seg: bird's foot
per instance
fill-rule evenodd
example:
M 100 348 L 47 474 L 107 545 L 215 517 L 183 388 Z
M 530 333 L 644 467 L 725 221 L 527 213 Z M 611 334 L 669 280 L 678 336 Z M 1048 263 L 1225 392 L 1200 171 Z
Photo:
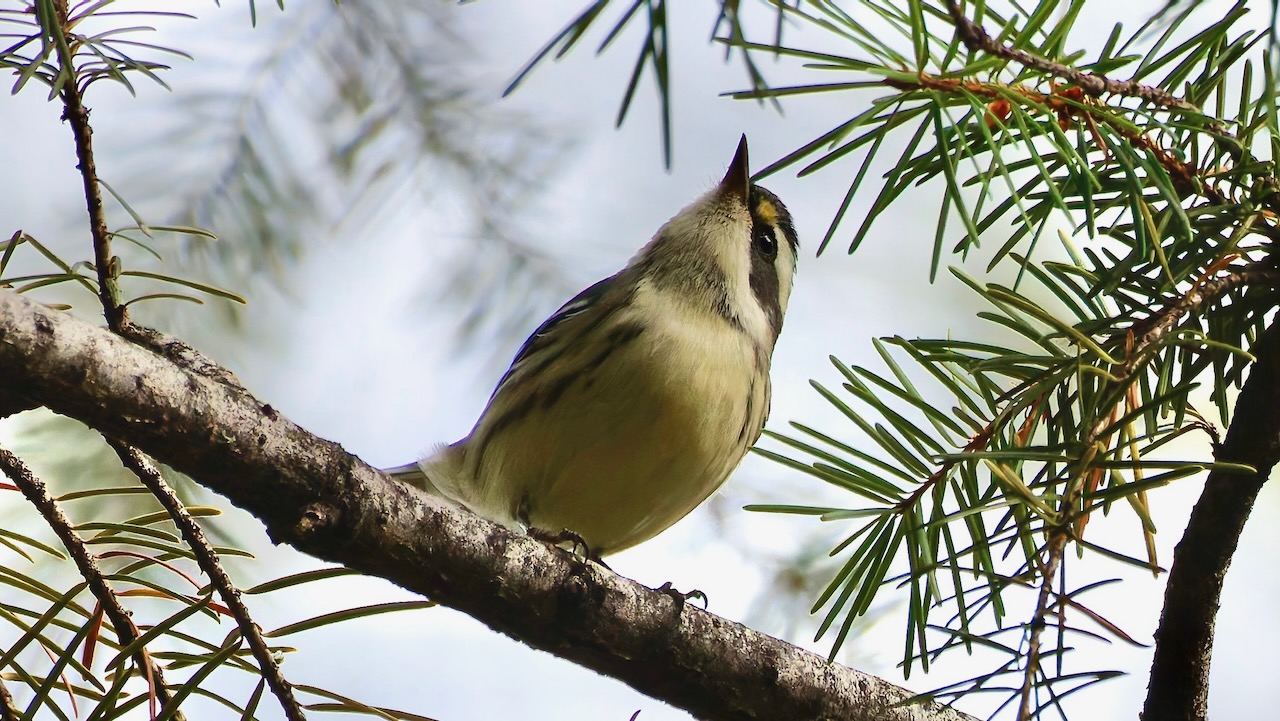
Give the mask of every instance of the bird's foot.
M 694 590 L 686 593 L 674 588 L 671 582 L 667 582 L 653 590 L 673 598 L 681 606 L 694 599 L 701 600 L 705 611 L 708 607 L 708 600 L 706 594 L 699 590 Z
M 592 561 L 607 569 L 612 570 L 602 559 L 599 553 L 589 546 L 580 534 L 568 529 L 563 529 L 556 532 L 530 527 L 527 532 L 531 537 L 567 551 L 576 557 L 584 561 Z M 570 548 L 564 549 L 563 544 L 568 544 Z

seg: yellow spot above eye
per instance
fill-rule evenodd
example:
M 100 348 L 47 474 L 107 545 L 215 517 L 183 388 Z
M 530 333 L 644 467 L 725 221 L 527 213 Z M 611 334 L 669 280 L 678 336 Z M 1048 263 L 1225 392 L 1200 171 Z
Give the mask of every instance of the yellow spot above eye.
M 778 211 L 775 205 L 770 201 L 766 199 L 761 199 L 757 204 L 754 210 L 756 215 L 764 222 L 770 225 L 776 225 L 778 220 Z

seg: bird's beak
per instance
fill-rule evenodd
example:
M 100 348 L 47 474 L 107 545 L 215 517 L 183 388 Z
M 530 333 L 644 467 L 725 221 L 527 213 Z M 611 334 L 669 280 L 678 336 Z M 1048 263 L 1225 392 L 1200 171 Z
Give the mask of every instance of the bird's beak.
M 720 196 L 738 198 L 744 207 L 748 206 L 748 197 L 751 184 L 748 157 L 747 139 L 743 133 L 738 146 L 735 155 L 729 166 L 726 174 L 719 187 Z

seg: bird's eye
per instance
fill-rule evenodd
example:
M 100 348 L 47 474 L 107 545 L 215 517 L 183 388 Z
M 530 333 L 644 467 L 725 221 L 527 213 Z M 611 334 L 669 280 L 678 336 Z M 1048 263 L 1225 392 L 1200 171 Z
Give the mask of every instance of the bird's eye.
M 756 251 L 767 260 L 771 261 L 775 259 L 778 251 L 778 247 L 774 229 L 770 225 L 761 224 L 754 229 L 753 240 Z

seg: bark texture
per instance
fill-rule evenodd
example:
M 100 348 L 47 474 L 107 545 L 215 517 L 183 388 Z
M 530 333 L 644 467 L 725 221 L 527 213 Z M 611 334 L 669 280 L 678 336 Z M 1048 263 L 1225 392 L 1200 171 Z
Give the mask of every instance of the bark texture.
M 1280 323 L 1273 322 L 1250 350 L 1256 358 L 1238 398 L 1226 437 L 1214 455 L 1219 461 L 1247 464 L 1258 470 L 1254 474 L 1211 472 L 1175 551 L 1166 588 L 1164 605 L 1158 631 L 1143 721 L 1203 721 L 1208 718 L 1209 677 L 1216 618 L 1225 577 L 1245 524 L 1259 492 L 1280 457 Z
M 379 576 L 473 616 L 501 633 L 625 682 L 640 691 L 708 719 L 959 720 L 968 716 L 938 704 L 899 706 L 908 691 L 694 607 L 479 518 L 388 478 L 333 443 L 313 436 L 237 386 L 218 381 L 218 375 L 191 371 L 144 347 L 7 290 L 0 290 L 0 376 L 8 390 L 87 424 L 186 473 L 262 520 L 272 540 L 367 574 Z

